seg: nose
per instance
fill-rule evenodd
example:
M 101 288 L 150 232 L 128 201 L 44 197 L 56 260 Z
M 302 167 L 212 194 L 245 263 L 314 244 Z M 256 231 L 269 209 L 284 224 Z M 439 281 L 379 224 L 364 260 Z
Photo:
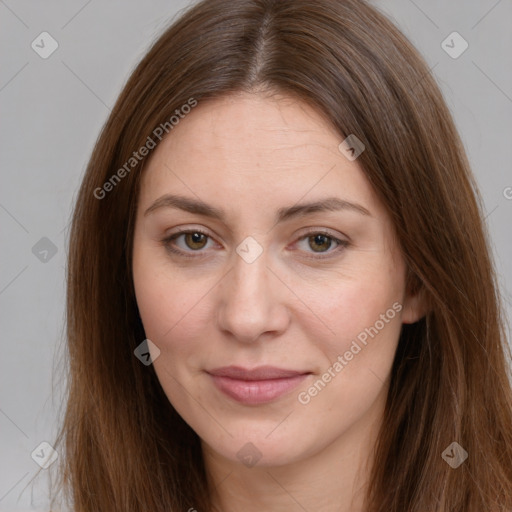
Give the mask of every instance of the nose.
M 236 254 L 233 267 L 218 286 L 219 302 L 217 317 L 218 326 L 220 330 L 241 342 L 248 343 L 257 341 L 264 335 L 274 337 L 286 331 L 290 321 L 290 312 L 286 304 L 286 294 L 283 285 L 268 267 L 268 262 L 265 250 L 255 261 L 248 263 Z

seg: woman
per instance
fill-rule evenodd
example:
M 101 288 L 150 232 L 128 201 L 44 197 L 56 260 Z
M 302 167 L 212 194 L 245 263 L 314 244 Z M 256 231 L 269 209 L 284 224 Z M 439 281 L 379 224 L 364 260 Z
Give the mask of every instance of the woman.
M 492 512 L 512 509 L 512 401 L 499 299 L 474 183 L 463 148 L 441 94 L 422 59 L 398 30 L 374 8 L 359 0 L 334 1 L 206 0 L 191 8 L 158 39 L 128 80 L 97 142 L 78 197 L 70 239 L 68 296 L 69 394 L 60 440 L 63 453 L 62 483 L 75 511 L 179 511 L 292 510 L 390 512 Z

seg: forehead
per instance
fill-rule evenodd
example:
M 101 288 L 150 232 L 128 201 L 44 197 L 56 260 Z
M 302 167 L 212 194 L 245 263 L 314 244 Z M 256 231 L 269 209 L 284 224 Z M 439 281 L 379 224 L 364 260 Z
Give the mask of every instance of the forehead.
M 226 201 L 231 196 L 232 203 L 239 197 L 249 208 L 277 202 L 289 205 L 301 199 L 315 200 L 334 193 L 346 199 L 347 197 L 375 205 L 376 199 L 368 182 L 357 162 L 348 160 L 337 148 L 343 139 L 330 122 L 311 106 L 293 97 L 240 93 L 200 103 L 174 127 L 153 152 L 145 171 L 142 182 L 142 203 L 161 194 L 171 191 Z
M 193 147 L 203 155 L 213 151 L 217 156 L 224 155 L 243 159 L 244 154 L 250 163 L 250 157 L 257 156 L 265 160 L 272 159 L 279 160 L 279 151 L 299 150 L 303 147 L 302 155 L 311 154 L 311 149 L 303 146 L 324 145 L 326 150 L 336 151 L 339 136 L 331 125 L 315 109 L 303 102 L 289 96 L 238 93 L 202 103 L 173 130 L 165 142 L 174 148 L 184 143 L 188 147 Z

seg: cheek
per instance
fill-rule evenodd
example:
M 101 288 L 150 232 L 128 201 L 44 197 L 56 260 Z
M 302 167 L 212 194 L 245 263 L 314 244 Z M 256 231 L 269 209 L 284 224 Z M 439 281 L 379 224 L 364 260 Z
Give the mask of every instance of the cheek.
M 324 296 L 324 307 L 319 314 L 334 332 L 318 338 L 312 328 L 308 337 L 321 353 L 321 365 L 315 378 L 299 390 L 298 400 L 309 413 L 309 420 L 314 424 L 312 428 L 325 429 L 325 424 L 331 424 L 332 436 L 361 419 L 383 395 L 393 362 L 401 328 L 401 296 L 399 288 L 390 282 L 371 280 L 365 283 L 345 283 L 341 290 Z M 317 302 L 316 306 L 320 308 L 321 304 Z
M 368 272 L 364 279 L 349 279 L 329 285 L 317 288 L 309 294 L 308 305 L 312 313 L 308 315 L 309 321 L 310 339 L 318 339 L 318 334 L 323 331 L 321 350 L 330 362 L 335 360 L 337 356 L 350 349 L 352 343 L 356 338 L 362 342 L 375 339 L 382 339 L 381 346 L 387 338 L 394 342 L 398 336 L 401 325 L 400 318 L 401 302 L 403 293 L 401 276 L 397 273 L 392 275 L 376 274 Z M 322 320 L 323 327 L 319 326 L 318 318 Z
M 138 265 L 138 261 L 150 261 L 134 258 L 134 283 L 137 302 L 146 337 L 158 346 L 162 354 L 155 363 L 155 368 L 163 364 L 173 372 L 185 369 L 184 362 L 193 367 L 199 365 L 199 361 L 193 362 L 200 356 L 205 357 L 205 338 L 211 333 L 214 320 L 208 294 L 215 285 L 216 281 L 209 278 L 193 278 L 174 272 L 172 277 L 167 269 L 156 270 L 150 265 Z
M 344 410 L 332 413 L 341 421 L 344 414 L 355 421 L 376 399 L 383 390 L 391 370 L 401 329 L 401 312 L 400 293 L 391 294 L 389 288 L 373 288 L 346 294 L 340 297 L 340 306 L 337 317 L 331 316 L 333 329 L 336 333 L 322 348 L 326 363 L 318 378 L 328 382 L 329 390 L 317 398 L 316 405 L 318 411 L 331 408 L 333 401 L 345 404 Z M 312 397 L 320 393 L 323 389 L 322 383 L 314 384 L 305 392 Z

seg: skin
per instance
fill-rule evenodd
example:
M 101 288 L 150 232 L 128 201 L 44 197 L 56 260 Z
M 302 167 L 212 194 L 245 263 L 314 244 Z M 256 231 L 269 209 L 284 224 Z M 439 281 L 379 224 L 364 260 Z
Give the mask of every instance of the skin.
M 142 178 L 133 245 L 133 273 L 137 300 L 146 335 L 161 350 L 153 365 L 168 399 L 201 439 L 214 505 L 221 511 L 361 511 L 373 447 L 382 418 L 391 368 L 402 323 L 416 322 L 423 314 L 419 298 L 405 295 L 406 269 L 389 216 L 356 161 L 349 161 L 337 148 L 343 139 L 322 115 L 303 102 L 286 96 L 243 93 L 201 103 L 185 117 L 153 152 Z M 218 391 L 206 371 L 230 364 L 251 368 L 264 365 L 311 372 L 297 388 L 271 403 L 244 406 Z M 307 404 L 299 403 L 299 393 L 306 392 L 351 345 L 357 335 L 374 324 L 396 302 L 402 308 Z M 366 208 L 369 216 L 352 209 L 311 213 L 275 223 L 277 209 L 335 196 Z M 166 206 L 145 213 L 164 194 L 174 194 L 201 201 L 225 211 L 224 221 Z M 236 252 L 237 246 L 249 235 L 257 241 L 263 252 L 250 264 Z M 261 457 L 253 467 L 246 466 L 236 454 L 250 441 Z M 173 241 L 164 240 L 181 229 L 206 231 L 207 238 L 180 236 Z M 349 243 L 341 246 L 332 239 L 315 239 L 315 233 L 327 230 L 330 236 Z M 169 246 L 184 252 L 188 257 L 170 252 Z

